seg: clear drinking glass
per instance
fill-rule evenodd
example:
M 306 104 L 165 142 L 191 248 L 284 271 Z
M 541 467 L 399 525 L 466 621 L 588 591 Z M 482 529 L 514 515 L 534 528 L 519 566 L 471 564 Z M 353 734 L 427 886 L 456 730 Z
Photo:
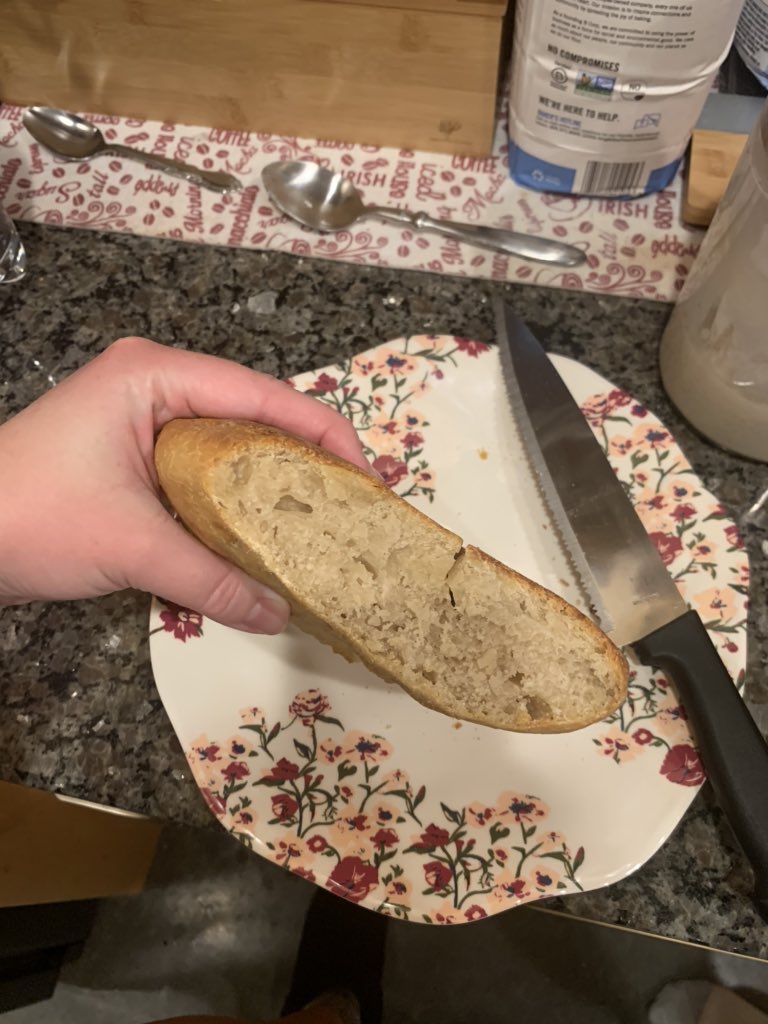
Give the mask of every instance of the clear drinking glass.
M 20 280 L 24 275 L 26 268 L 26 253 L 14 223 L 8 214 L 0 206 L 0 284 L 8 284 Z

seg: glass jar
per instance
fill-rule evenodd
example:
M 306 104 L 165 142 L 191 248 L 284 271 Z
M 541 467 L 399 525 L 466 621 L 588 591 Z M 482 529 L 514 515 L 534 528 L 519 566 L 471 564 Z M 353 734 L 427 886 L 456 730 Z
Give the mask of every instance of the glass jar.
M 716 213 L 662 338 L 660 356 L 662 382 L 669 396 L 686 419 L 705 436 L 722 447 L 758 460 L 768 461 L 768 100 L 755 126 Z

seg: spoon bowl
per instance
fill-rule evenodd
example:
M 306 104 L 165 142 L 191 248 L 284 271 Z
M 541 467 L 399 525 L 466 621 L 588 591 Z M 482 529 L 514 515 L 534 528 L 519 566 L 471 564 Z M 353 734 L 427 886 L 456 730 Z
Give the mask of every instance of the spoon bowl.
M 417 230 L 429 230 L 447 237 L 529 260 L 571 267 L 583 263 L 587 257 L 584 251 L 574 246 L 557 241 L 503 229 L 465 224 L 434 218 L 426 214 L 365 204 L 362 196 L 348 178 L 310 161 L 279 161 L 267 165 L 262 172 L 262 181 L 270 197 L 279 210 L 308 228 L 323 232 L 339 231 L 350 227 L 360 219 L 373 216 L 392 224 Z
M 149 153 L 116 143 L 108 142 L 100 130 L 90 122 L 76 114 L 50 107 L 33 106 L 25 110 L 22 118 L 24 126 L 36 141 L 64 160 L 80 161 L 108 153 L 121 157 L 139 160 L 152 167 L 185 179 L 195 184 L 223 192 L 239 189 L 242 185 L 232 174 L 201 169 L 171 158 Z
M 107 146 L 106 140 L 98 128 L 80 116 L 53 108 L 43 107 L 30 107 L 23 114 L 23 125 L 39 143 L 66 159 L 83 160 L 91 157 Z
M 262 172 L 262 179 L 268 192 L 281 211 L 311 229 L 328 232 L 337 231 L 348 227 L 367 213 L 361 195 L 346 177 L 308 161 L 290 161 L 270 163 Z

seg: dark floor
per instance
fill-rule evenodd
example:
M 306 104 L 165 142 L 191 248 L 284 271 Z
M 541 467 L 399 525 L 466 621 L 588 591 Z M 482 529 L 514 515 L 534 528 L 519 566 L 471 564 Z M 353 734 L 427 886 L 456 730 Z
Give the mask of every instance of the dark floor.
M 147 889 L 139 896 L 103 901 L 80 959 L 64 968 L 53 1000 L 0 1015 L 3 1024 L 138 1024 L 179 1013 L 227 1012 L 257 1019 L 279 1015 L 287 994 L 305 916 L 316 889 L 245 850 L 225 834 L 166 829 Z M 541 1023 L 552 1024 L 646 1024 L 650 1004 L 663 986 L 674 979 L 709 979 L 744 995 L 768 1012 L 768 963 L 577 921 L 539 909 L 523 908 L 487 920 L 447 929 L 395 922 L 389 923 L 383 987 L 385 1024 Z M 335 982 L 322 966 L 323 957 L 334 968 L 353 968 L 346 981 L 361 976 L 364 940 L 353 931 L 370 924 L 373 943 L 382 919 L 328 896 L 331 917 L 318 921 L 322 940 L 307 969 Z M 676 1015 L 652 1018 L 660 1024 L 689 1024 L 678 1009 Z M 338 912 L 352 912 L 352 919 L 337 916 Z

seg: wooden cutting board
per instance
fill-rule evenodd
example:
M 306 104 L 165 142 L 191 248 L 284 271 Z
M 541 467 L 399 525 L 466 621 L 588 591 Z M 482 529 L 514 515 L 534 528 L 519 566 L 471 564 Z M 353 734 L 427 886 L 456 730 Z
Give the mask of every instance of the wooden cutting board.
M 687 182 L 682 211 L 683 220 L 692 225 L 705 227 L 709 225 L 744 148 L 748 135 L 716 130 L 698 129 L 693 132 L 688 165 Z
M 711 221 L 743 150 L 750 132 L 761 112 L 765 99 L 761 96 L 711 92 L 707 98 L 692 137 L 682 212 L 683 220 L 691 225 L 707 227 Z
M 507 0 L 199 0 L 55 0 L 0 0 L 0 98 L 8 103 L 49 105 L 77 111 L 153 119 L 163 122 L 419 150 L 486 156 L 493 148 L 499 66 L 504 50 Z

